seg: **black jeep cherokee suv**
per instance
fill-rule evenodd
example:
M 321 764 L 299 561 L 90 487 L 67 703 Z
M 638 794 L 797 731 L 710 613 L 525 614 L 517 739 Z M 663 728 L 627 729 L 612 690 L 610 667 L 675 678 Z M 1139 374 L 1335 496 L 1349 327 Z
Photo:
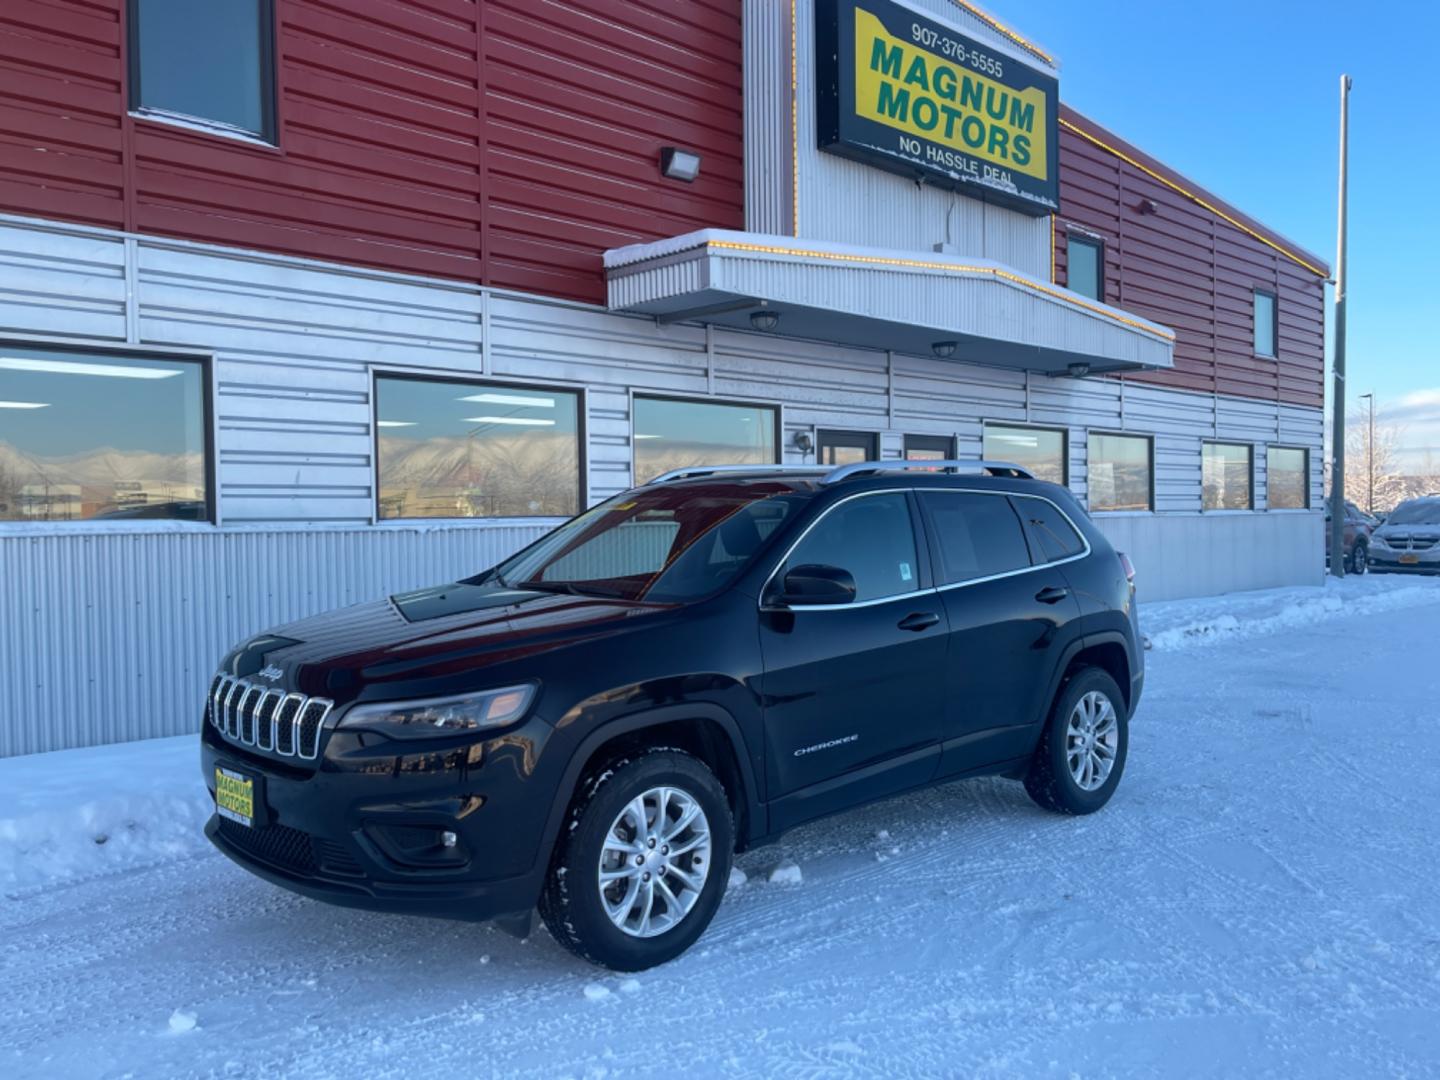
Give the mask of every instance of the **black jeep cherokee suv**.
M 1132 572 L 1067 491 L 1004 463 L 881 462 L 835 468 L 719 467 L 671 473 L 581 514 L 498 566 L 467 580 L 306 619 L 247 640 L 226 657 L 209 695 L 202 741 L 202 770 L 218 806 L 206 833 L 232 859 L 271 882 L 336 904 L 528 926 L 536 904 L 554 937 L 582 957 L 617 969 L 636 970 L 676 957 L 706 929 L 726 887 L 732 856 L 798 824 L 881 797 L 964 776 L 998 774 L 1022 780 L 1038 805 L 1071 815 L 1099 810 L 1116 790 L 1127 756 L 1127 723 L 1143 687 Z

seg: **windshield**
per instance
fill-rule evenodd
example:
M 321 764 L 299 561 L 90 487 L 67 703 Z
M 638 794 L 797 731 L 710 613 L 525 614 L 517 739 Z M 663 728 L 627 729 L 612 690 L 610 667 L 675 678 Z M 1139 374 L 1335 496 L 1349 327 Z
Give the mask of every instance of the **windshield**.
M 1414 500 L 1401 504 L 1386 520 L 1385 525 L 1440 525 L 1440 500 L 1432 499 Z
M 495 581 L 504 586 L 665 603 L 684 602 L 701 598 L 728 584 L 759 552 L 782 523 L 811 497 L 782 482 L 704 486 L 661 485 L 619 495 L 570 521 L 475 581 Z

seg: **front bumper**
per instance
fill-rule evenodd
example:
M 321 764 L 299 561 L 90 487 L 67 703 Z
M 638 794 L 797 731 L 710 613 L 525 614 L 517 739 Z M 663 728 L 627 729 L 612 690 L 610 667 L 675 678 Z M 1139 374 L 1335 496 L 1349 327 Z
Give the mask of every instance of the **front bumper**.
M 1424 550 L 1410 551 L 1403 549 L 1380 548 L 1372 542 L 1368 550 L 1368 560 L 1370 569 L 1385 572 L 1412 573 L 1440 573 L 1440 544 Z
M 547 778 L 535 775 L 538 751 L 551 729 L 538 720 L 506 735 L 504 744 L 490 742 L 397 755 L 395 742 L 335 733 L 313 771 L 229 743 L 207 726 L 201 742 L 201 769 L 213 801 L 217 765 L 230 768 L 256 780 L 256 821 L 247 827 L 214 814 L 205 827 L 206 837 L 233 861 L 265 880 L 306 896 L 349 907 L 477 921 L 526 913 L 535 906 L 546 869 L 543 838 L 552 797 L 540 797 Z M 453 850 L 425 844 L 424 837 L 440 838 L 443 832 L 453 832 L 458 840 Z

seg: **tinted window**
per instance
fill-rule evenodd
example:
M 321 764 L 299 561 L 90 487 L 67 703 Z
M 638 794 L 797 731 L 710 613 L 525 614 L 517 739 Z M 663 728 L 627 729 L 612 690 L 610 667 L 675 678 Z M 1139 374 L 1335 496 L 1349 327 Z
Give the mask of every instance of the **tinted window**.
M 1202 507 L 1207 510 L 1249 510 L 1252 506 L 1252 487 L 1251 446 L 1242 444 L 1205 443 L 1202 447 Z
M 1267 505 L 1273 509 L 1307 509 L 1309 504 L 1308 452 L 1304 449 L 1269 447 L 1267 451 Z
M 674 469 L 723 464 L 774 464 L 776 460 L 776 410 L 768 407 L 637 397 L 634 402 L 634 480 L 638 485 Z
M 987 425 L 984 430 L 984 458 L 988 460 L 1007 461 L 1020 465 L 1032 473 L 1036 478 L 1061 485 L 1067 484 L 1065 446 L 1066 434 L 1063 430 L 993 425 Z
M 1254 294 L 1254 348 L 1257 355 L 1271 357 L 1276 356 L 1276 297 L 1270 293 L 1257 290 Z
M 575 392 L 384 376 L 376 379 L 380 518 L 442 517 L 571 516 L 578 511 L 580 479 L 579 398 Z
M 1055 506 L 1040 499 L 1030 498 L 1016 498 L 1016 505 L 1031 527 L 1032 535 L 1040 546 L 1043 560 L 1052 562 L 1082 554 L 1085 548 L 1085 542 L 1066 518 Z
M 857 589 L 856 599 L 861 601 L 912 592 L 918 588 L 916 548 L 911 518 L 906 497 L 900 493 L 888 493 L 855 498 L 837 505 L 812 527 L 790 555 L 777 577 L 779 581 L 792 567 L 814 564 L 840 567 L 853 574 Z
M 45 521 L 102 518 L 208 520 L 205 385 L 200 363 L 7 347 L 0 347 L 0 520 Z
M 828 431 L 823 430 L 818 433 L 817 462 L 823 465 L 840 466 L 878 460 L 878 440 L 874 433 Z
M 920 496 L 933 524 L 940 555 L 942 583 L 948 584 L 976 579 L 1030 567 L 1031 561 L 1022 525 L 1008 498 L 1003 496 L 953 492 L 925 492 Z
M 476 581 L 494 578 L 506 587 L 547 587 L 563 592 L 661 602 L 678 602 L 700 598 L 721 588 L 754 558 L 795 508 L 810 498 L 777 483 L 759 483 L 698 489 L 694 486 L 661 485 L 622 494 L 569 521 Z
M 271 136 L 272 63 L 271 56 L 272 18 L 270 0 L 131 0 L 131 69 L 135 84 L 131 106 L 210 121 L 266 138 Z
M 1103 301 L 1103 246 L 1100 242 L 1071 235 L 1067 244 L 1067 282 L 1070 290 L 1092 299 Z
M 1151 509 L 1152 447 L 1149 439 L 1133 436 L 1090 434 L 1088 446 L 1088 466 L 1089 504 L 1092 511 L 1142 511 Z

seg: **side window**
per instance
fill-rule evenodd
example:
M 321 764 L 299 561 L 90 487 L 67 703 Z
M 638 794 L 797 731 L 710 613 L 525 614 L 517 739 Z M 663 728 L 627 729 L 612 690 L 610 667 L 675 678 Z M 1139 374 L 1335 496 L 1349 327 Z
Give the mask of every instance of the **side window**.
M 1040 554 L 1043 561 L 1053 562 L 1083 554 L 1086 543 L 1062 513 L 1050 503 L 1036 498 L 1018 498 L 1016 501 L 1021 514 L 1026 518 L 1041 549 Z
M 911 592 L 918 589 L 916 545 L 909 507 L 904 493 L 886 493 L 855 498 L 838 505 L 825 514 L 793 550 L 776 576 L 777 582 L 793 567 L 812 564 L 835 566 L 849 571 L 856 581 L 856 601 L 872 600 Z
M 919 495 L 936 533 L 940 555 L 942 584 L 953 584 L 1031 567 L 1031 560 L 1022 524 L 1008 498 L 1001 495 L 932 491 Z

